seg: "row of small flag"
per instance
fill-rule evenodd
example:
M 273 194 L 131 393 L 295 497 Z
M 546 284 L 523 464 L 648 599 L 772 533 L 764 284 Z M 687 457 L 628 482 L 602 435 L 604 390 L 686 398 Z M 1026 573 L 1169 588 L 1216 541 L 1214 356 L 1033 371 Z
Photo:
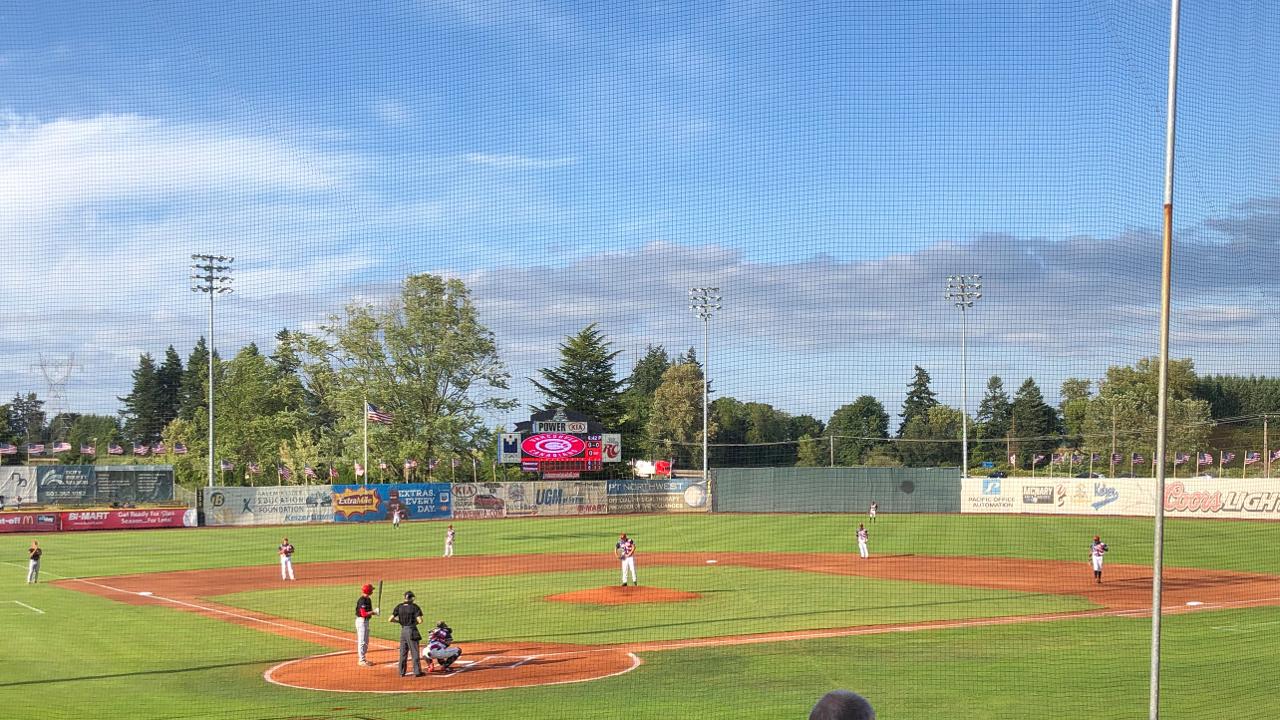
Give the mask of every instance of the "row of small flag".
M 41 456 L 39 455 L 68 453 L 73 451 L 73 446 L 67 442 L 60 442 L 47 446 L 43 443 L 29 443 L 21 447 L 10 443 L 0 443 L 0 455 L 15 455 L 21 451 L 28 455 Z M 123 445 L 114 443 L 108 445 L 107 455 L 121 455 L 130 454 L 136 456 L 163 455 L 168 451 L 163 441 L 152 444 L 142 443 L 132 443 L 127 454 Z M 89 444 L 80 444 L 79 455 L 96 456 L 97 452 L 96 446 Z M 189 451 L 183 443 L 175 443 L 172 449 L 173 454 L 182 455 Z
M 276 466 L 277 476 L 283 479 L 289 479 L 293 476 L 293 472 L 289 466 L 282 463 Z M 263 475 L 262 464 L 250 462 L 245 466 L 247 475 Z M 320 471 L 309 465 L 305 465 L 302 472 L 304 477 L 311 479 L 319 479 Z M 224 459 L 220 463 L 221 472 L 233 472 L 236 468 L 236 462 Z M 406 459 L 403 465 L 406 472 L 414 470 L 420 466 L 419 461 L 412 459 Z M 359 462 L 354 462 L 354 470 L 356 477 L 364 477 L 367 469 Z M 336 479 L 340 476 L 338 469 L 334 466 L 330 466 L 327 470 L 328 479 Z M 434 459 L 427 462 L 428 471 L 435 470 L 439 463 Z M 453 469 L 459 468 L 461 461 L 455 457 L 450 463 Z M 378 465 L 379 470 L 386 471 L 390 466 L 384 461 L 380 461 Z M 473 465 L 477 462 L 473 458 Z
M 1238 455 L 1229 451 L 1220 451 L 1216 459 L 1213 453 L 1207 452 L 1192 453 L 1176 452 L 1174 458 L 1175 467 L 1186 464 L 1194 457 L 1198 467 L 1216 464 L 1225 465 L 1234 461 Z M 1067 463 L 1082 464 L 1086 457 L 1082 454 L 1056 453 L 1049 456 L 1050 465 L 1057 465 Z M 1242 463 L 1247 466 L 1260 462 L 1263 458 L 1262 453 L 1255 451 L 1245 452 Z M 1133 453 L 1126 459 L 1132 465 L 1147 463 L 1147 458 L 1139 453 Z M 1126 462 L 1125 455 L 1113 452 L 1110 456 L 1110 465 L 1119 465 Z M 1046 459 L 1046 454 L 1035 454 L 1032 458 L 1032 467 L 1037 466 Z M 1102 453 L 1092 453 L 1089 458 L 1090 464 L 1102 462 Z M 1270 452 L 1270 460 L 1280 462 L 1280 449 Z M 1018 459 L 1017 454 L 1009 454 L 1009 465 L 1017 465 Z

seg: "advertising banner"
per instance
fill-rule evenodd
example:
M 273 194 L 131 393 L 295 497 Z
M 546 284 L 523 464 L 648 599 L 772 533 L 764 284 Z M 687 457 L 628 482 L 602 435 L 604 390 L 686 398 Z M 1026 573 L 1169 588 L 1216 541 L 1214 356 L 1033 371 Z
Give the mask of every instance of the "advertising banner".
M 196 511 L 190 509 L 179 508 L 175 509 L 136 509 L 60 512 L 60 524 L 62 530 L 100 530 L 123 529 L 168 528 L 194 527 L 196 523 Z
M 706 512 L 709 508 L 707 486 L 704 480 L 696 478 L 663 478 L 655 477 L 650 479 L 635 479 L 613 480 L 607 482 L 608 510 L 609 514 L 684 512 Z
M 74 465 L 37 466 L 37 500 L 42 504 L 81 503 L 90 503 L 96 499 L 96 476 L 94 466 Z
M 962 480 L 961 511 L 967 513 L 989 513 L 1154 516 L 1154 480 L 1147 478 L 1108 479 L 1104 478 L 1087 479 L 1043 477 L 1039 478 L 969 478 Z
M 113 501 L 139 503 L 150 503 L 171 502 L 174 497 L 174 478 L 172 466 L 164 465 L 99 465 L 94 467 L 96 478 L 97 492 L 96 496 L 99 501 Z
M 332 498 L 332 486 L 326 485 L 302 486 L 222 487 L 203 488 L 206 525 L 245 525 L 332 522 L 334 518 Z
M 535 481 L 537 482 L 487 483 L 454 483 L 453 488 L 453 517 L 459 519 L 606 514 L 607 508 L 606 483 L 599 481 Z
M 333 485 L 332 504 L 334 522 L 368 522 L 389 520 L 397 507 L 401 510 L 403 520 L 451 518 L 452 485 L 445 483 L 413 484 L 363 485 Z
M 613 433 L 606 433 L 601 435 L 602 441 L 602 461 L 605 463 L 615 463 L 621 461 L 622 449 L 622 438 L 621 434 Z
M 35 468 L 22 466 L 0 467 L 0 497 L 3 497 L 3 506 L 12 508 L 24 505 L 33 505 L 39 502 L 38 498 Z
M 1166 479 L 1164 506 L 1166 513 L 1174 517 L 1189 517 L 1280 520 L 1280 484 L 1274 479 L 1210 479 L 1190 478 L 1186 479 Z
M 25 513 L 6 513 L 0 514 L 0 533 L 54 532 L 58 530 L 58 515 L 54 513 L 39 513 L 27 512 Z
M 497 462 L 501 464 L 513 464 L 521 462 L 520 445 L 522 436 L 518 433 L 500 433 L 497 439 Z

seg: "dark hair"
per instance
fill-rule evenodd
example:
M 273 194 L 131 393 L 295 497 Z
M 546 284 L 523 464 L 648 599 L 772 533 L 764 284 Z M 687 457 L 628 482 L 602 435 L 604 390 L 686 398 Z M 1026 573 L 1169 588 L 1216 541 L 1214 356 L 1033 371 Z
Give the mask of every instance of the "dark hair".
M 855 693 L 845 690 L 835 690 L 824 695 L 813 708 L 809 716 L 810 720 L 872 720 L 876 717 L 874 709 L 866 699 Z
M 405 601 L 412 601 L 415 597 L 414 593 L 408 589 L 404 594 Z

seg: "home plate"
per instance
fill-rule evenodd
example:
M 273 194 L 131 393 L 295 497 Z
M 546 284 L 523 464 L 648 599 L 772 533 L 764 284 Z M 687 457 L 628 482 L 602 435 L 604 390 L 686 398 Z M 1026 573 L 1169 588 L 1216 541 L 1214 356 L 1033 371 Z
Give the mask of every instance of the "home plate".
M 1186 606 L 1194 607 L 1203 605 L 1204 603 L 1200 601 L 1190 601 L 1186 602 Z
M 151 596 L 154 594 L 150 591 L 139 591 L 137 594 L 141 596 Z
M 716 564 L 718 561 L 714 559 L 712 559 L 706 561 L 706 564 Z

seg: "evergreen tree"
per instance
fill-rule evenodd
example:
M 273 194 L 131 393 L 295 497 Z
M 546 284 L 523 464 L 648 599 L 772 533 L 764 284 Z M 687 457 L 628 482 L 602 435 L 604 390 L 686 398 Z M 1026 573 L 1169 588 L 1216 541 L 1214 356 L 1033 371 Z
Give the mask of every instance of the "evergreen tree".
M 621 395 L 625 414 L 622 424 L 622 432 L 630 436 L 634 440 L 624 442 L 624 455 L 631 457 L 652 457 L 652 450 L 644 436 L 644 430 L 648 422 L 654 394 L 661 384 L 663 374 L 671 365 L 664 347 L 651 345 L 646 347 L 645 353 L 636 363 L 626 382 L 626 388 Z
M 205 338 L 201 336 L 189 355 L 180 385 L 179 417 L 185 420 L 192 421 L 205 415 L 207 411 L 207 381 L 209 356 Z
M 166 350 L 164 361 L 156 372 L 156 380 L 158 384 L 158 398 L 157 417 L 163 425 L 178 417 L 182 403 L 182 384 L 184 373 L 181 358 L 171 344 Z
M 133 388 L 128 396 L 116 398 L 125 405 L 120 413 L 124 419 L 125 434 L 134 441 L 149 443 L 159 439 L 165 423 L 161 416 L 163 396 L 157 369 L 153 358 L 148 352 L 140 356 L 138 368 L 133 371 Z
M 35 392 L 30 392 L 25 395 L 17 393 L 9 405 L 8 420 L 11 435 L 21 441 L 41 441 L 45 439 L 45 414 L 43 410 L 44 401 L 39 399 Z
M 842 406 L 835 411 L 827 424 L 827 434 L 834 437 L 835 461 L 838 466 L 852 466 L 864 464 L 867 455 L 888 437 L 889 416 L 880 401 L 871 395 L 862 395 L 852 403 Z
M 277 332 L 275 336 L 276 342 L 275 352 L 271 355 L 271 359 L 279 375 L 297 376 L 301 366 L 301 362 L 297 348 L 288 329 L 284 328 Z
M 681 363 L 672 366 L 663 374 L 663 381 L 655 393 L 654 400 L 646 433 L 657 451 L 666 457 L 676 457 L 683 467 L 701 466 L 702 389 L 703 375 L 700 367 L 692 363 Z M 718 430 L 712 419 L 708 418 L 708 432 L 713 438 Z
M 1018 456 L 1018 465 L 1030 468 L 1035 455 L 1049 455 L 1061 445 L 1061 428 L 1056 410 L 1044 402 L 1042 393 L 1033 378 L 1027 378 L 1015 394 L 1011 406 L 1011 423 L 1018 438 L 1014 449 Z M 1048 464 L 1048 457 L 1040 465 Z
M 600 420 L 606 428 L 618 428 L 624 413 L 621 392 L 623 384 L 615 375 L 613 361 L 621 351 L 610 351 L 608 340 L 598 331 L 596 323 L 592 323 L 560 345 L 561 364 L 554 368 L 543 368 L 539 372 L 545 382 L 529 379 L 548 401 L 544 409 L 558 407 L 582 413 Z
M 1011 415 L 1011 402 L 1004 388 L 1001 377 L 993 375 L 989 378 L 986 389 L 986 394 L 981 402 L 975 419 L 977 424 L 975 435 L 980 440 L 973 449 L 976 460 L 1004 458 L 1005 442 L 1010 429 Z
M 918 416 L 923 416 L 931 408 L 939 404 L 934 393 L 930 387 L 931 378 L 927 371 L 917 365 L 914 369 L 915 375 L 909 387 L 907 395 L 903 403 L 901 416 L 902 420 L 897 436 L 902 437 L 904 429 L 911 420 Z

